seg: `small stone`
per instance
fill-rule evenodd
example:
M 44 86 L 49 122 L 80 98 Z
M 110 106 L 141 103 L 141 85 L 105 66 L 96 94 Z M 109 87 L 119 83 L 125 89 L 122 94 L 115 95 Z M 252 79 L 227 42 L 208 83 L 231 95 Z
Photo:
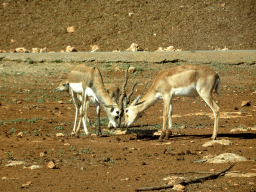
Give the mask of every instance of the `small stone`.
M 242 101 L 241 105 L 242 107 L 245 106 L 250 106 L 251 105 L 251 101 L 247 100 L 248 101 Z
M 165 50 L 161 47 L 160 47 L 155 51 L 163 51 Z
M 57 132 L 56 137 L 63 137 L 66 136 L 62 133 L 58 133 Z
M 94 45 L 90 46 L 91 48 L 91 52 L 96 52 L 98 49 L 99 51 L 99 49 L 98 45 Z
M 30 52 L 35 53 L 39 53 L 40 51 L 40 49 L 38 48 L 32 48 L 32 51 Z
M 168 51 L 175 51 L 175 50 L 174 46 L 170 46 L 165 49 L 163 50 Z
M 40 49 L 40 53 L 45 53 L 50 51 L 45 47 Z
M 6 8 L 9 4 L 10 3 L 3 3 L 3 8 Z
M 130 67 L 128 70 L 129 73 L 134 73 L 136 70 L 136 68 L 134 67 Z
M 174 190 L 181 191 L 185 190 L 185 186 L 184 186 L 180 184 L 176 184 L 178 185 L 174 185 L 172 189 Z
M 137 51 L 139 46 L 137 45 L 139 44 L 133 43 L 131 45 L 127 50 L 128 51 L 132 51 L 133 52 Z
M 74 48 L 76 47 L 69 46 L 66 47 L 66 52 L 75 52 L 78 51 Z
M 41 152 L 40 155 L 40 157 L 45 157 L 46 156 L 44 152 Z
M 30 181 L 29 180 L 26 184 L 22 184 L 22 188 L 27 187 L 33 183 Z
M 67 32 L 72 33 L 74 32 L 74 27 L 72 26 L 67 28 Z
M 59 100 L 58 102 L 59 104 L 63 104 L 65 103 L 61 100 Z
M 131 179 L 128 178 L 124 178 L 126 179 L 121 179 L 121 181 L 127 181 Z
M 17 137 L 20 138 L 24 137 L 23 136 L 23 132 L 19 132 L 21 133 L 18 133 Z
M 21 48 L 17 48 L 16 47 L 15 52 L 20 53 L 27 53 L 27 50 L 23 47 Z
M 56 167 L 56 163 L 55 165 L 54 161 L 50 161 L 47 166 L 47 167 L 51 169 L 55 169 Z

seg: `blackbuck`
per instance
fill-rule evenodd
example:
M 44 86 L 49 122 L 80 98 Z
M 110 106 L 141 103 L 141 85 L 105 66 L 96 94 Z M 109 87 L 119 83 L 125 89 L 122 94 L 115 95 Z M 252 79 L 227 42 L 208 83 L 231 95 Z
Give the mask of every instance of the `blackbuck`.
M 161 136 L 158 138 L 161 142 L 165 136 L 167 140 L 172 133 L 172 98 L 177 97 L 183 96 L 188 97 L 194 97 L 200 96 L 204 100 L 214 113 L 214 128 L 213 132 L 212 139 L 216 139 L 218 131 L 219 111 L 219 107 L 213 99 L 212 97 L 212 93 L 214 89 L 217 94 L 220 79 L 219 75 L 214 71 L 206 67 L 197 65 L 189 65 L 189 64 L 165 70 L 160 71 L 154 80 L 152 85 L 149 89 L 147 93 L 140 99 L 140 95 L 135 99 L 132 104 L 127 107 L 124 111 L 125 121 L 125 125 L 129 126 L 138 118 L 140 113 L 148 108 L 154 104 L 157 100 L 162 99 L 164 103 L 163 116 L 163 124 Z M 167 122 L 168 118 L 168 129 L 166 132 Z
M 80 128 L 81 122 L 82 120 L 83 124 L 85 133 L 88 134 L 86 123 L 84 119 L 88 119 L 88 113 L 90 101 L 96 104 L 97 122 L 97 134 L 101 134 L 100 123 L 100 105 L 103 107 L 112 125 L 115 127 L 119 126 L 118 124 L 118 120 L 120 116 L 121 112 L 116 102 L 119 94 L 118 90 L 112 92 L 116 97 L 114 102 L 108 93 L 104 86 L 102 77 L 100 71 L 95 67 L 90 67 L 85 65 L 84 63 L 73 68 L 69 74 L 67 80 L 61 83 L 57 90 L 60 91 L 70 91 L 76 108 L 75 119 L 73 131 L 74 135 L 78 133 Z M 79 95 L 81 95 L 81 107 L 79 104 Z M 77 123 L 78 111 L 80 118 L 78 124 Z

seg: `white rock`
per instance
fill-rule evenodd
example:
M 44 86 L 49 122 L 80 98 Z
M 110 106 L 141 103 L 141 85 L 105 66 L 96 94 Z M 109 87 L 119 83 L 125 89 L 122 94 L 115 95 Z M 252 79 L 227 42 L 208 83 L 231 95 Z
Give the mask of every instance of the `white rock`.
M 99 51 L 99 49 L 98 45 L 93 45 L 89 46 L 91 47 L 91 52 L 96 52 L 98 49 Z
M 40 49 L 40 53 L 44 53 L 49 52 L 48 48 L 45 47 Z
M 23 47 L 21 48 L 17 48 L 14 50 L 18 53 L 28 53 L 28 51 Z
M 224 174 L 226 175 L 224 176 L 231 177 L 256 177 L 256 173 L 236 173 L 228 172 Z
M 55 169 L 56 167 L 55 163 L 52 161 L 50 161 L 47 166 L 47 167 L 51 169 Z
M 236 132 L 241 131 L 244 132 L 249 130 L 246 128 L 235 128 L 229 131 L 232 132 Z
M 129 73 L 134 73 L 136 70 L 136 68 L 134 67 L 130 67 L 128 70 Z
M 38 48 L 32 48 L 32 51 L 30 52 L 35 53 L 39 53 L 40 51 L 40 49 Z
M 66 136 L 62 133 L 58 133 L 57 132 L 56 137 L 63 137 Z
M 74 32 L 74 27 L 72 26 L 67 28 L 67 32 L 72 33 Z
M 133 51 L 134 52 L 138 50 L 138 44 L 134 43 L 130 44 L 132 45 L 126 50 L 129 51 Z
M 10 163 L 5 166 L 11 167 L 14 166 L 26 164 L 25 163 L 24 161 L 10 161 Z
M 67 46 L 66 48 L 66 52 L 76 52 L 77 51 L 74 47 L 70 46 Z
M 120 130 L 116 130 L 115 133 L 115 135 L 125 135 L 127 131 L 127 130 L 122 131 Z
M 180 191 L 184 191 L 185 190 L 185 186 L 184 186 L 180 184 L 176 184 L 178 185 L 174 185 L 172 189 L 175 190 Z
M 251 105 L 251 101 L 247 100 L 248 101 L 242 101 L 241 105 L 242 107 L 245 106 L 250 106 Z
M 247 159 L 241 156 L 231 153 L 223 153 L 225 154 L 221 154 L 215 157 L 208 159 L 207 160 L 208 163 L 221 163 L 234 162 L 243 161 L 247 161 Z
M 25 168 L 33 170 L 33 169 L 37 169 L 42 168 L 41 166 L 37 165 L 33 165 L 29 167 L 23 167 L 25 170 Z
M 175 51 L 175 50 L 174 46 L 170 46 L 165 49 L 163 50 L 168 51 Z
M 161 47 L 160 47 L 155 51 L 163 51 L 165 50 Z
M 214 140 L 207 142 L 201 146 L 206 147 L 212 146 L 217 143 L 217 144 L 226 145 L 230 145 L 233 143 L 228 140 L 221 139 L 223 140 Z

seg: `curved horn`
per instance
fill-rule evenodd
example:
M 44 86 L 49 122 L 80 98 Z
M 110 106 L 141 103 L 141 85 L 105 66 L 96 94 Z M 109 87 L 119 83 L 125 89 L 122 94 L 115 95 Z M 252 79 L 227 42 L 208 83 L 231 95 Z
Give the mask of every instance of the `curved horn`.
M 127 107 L 130 102 L 130 98 L 134 91 L 134 89 L 138 83 L 137 81 L 132 87 L 130 92 L 128 94 L 126 98 L 125 99 L 124 105 L 124 109 L 127 108 Z
M 126 70 L 125 75 L 125 82 L 123 83 L 121 97 L 120 95 L 119 102 L 119 107 L 121 110 L 122 112 L 123 106 L 123 102 L 125 95 L 125 89 L 128 79 L 128 70 L 130 66 L 130 64 L 129 64 Z
M 132 105 L 135 106 L 138 102 L 140 100 L 141 96 L 140 95 L 133 101 Z

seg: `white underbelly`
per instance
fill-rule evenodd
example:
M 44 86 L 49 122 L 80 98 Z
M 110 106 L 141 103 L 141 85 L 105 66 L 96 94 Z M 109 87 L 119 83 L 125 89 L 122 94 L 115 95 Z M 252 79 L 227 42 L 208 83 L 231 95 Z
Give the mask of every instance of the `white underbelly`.
M 196 85 L 190 85 L 190 86 L 178 88 L 173 88 L 171 91 L 171 93 L 173 97 L 181 96 L 194 97 L 198 96 L 198 93 L 196 89 Z
M 71 89 L 76 93 L 82 95 L 83 88 L 82 87 L 82 83 L 71 83 L 69 84 Z M 96 96 L 91 88 L 87 88 L 85 91 L 85 95 L 86 95 L 91 98 L 91 102 L 94 103 L 97 101 L 98 101 Z M 78 98 L 81 102 L 82 101 L 82 97 L 80 96 L 78 96 Z
M 78 94 L 82 94 L 83 89 L 82 88 L 82 83 L 69 83 L 70 87 L 74 92 Z

